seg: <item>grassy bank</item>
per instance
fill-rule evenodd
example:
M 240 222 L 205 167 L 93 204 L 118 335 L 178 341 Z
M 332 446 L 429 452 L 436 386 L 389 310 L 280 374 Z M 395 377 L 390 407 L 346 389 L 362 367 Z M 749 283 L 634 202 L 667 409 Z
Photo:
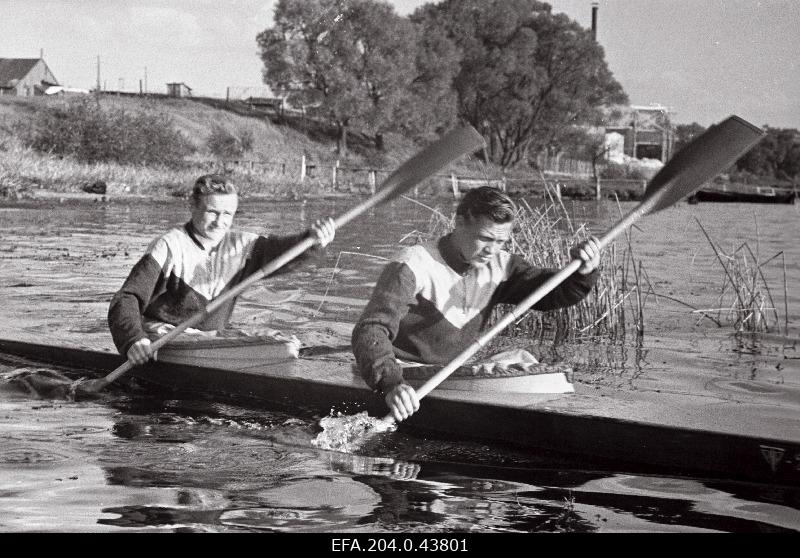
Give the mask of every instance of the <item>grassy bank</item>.
M 96 183 L 105 183 L 109 194 L 180 195 L 186 192 L 198 175 L 208 172 L 224 172 L 231 175 L 243 194 L 293 198 L 328 193 L 335 190 L 348 191 L 363 189 L 368 186 L 367 169 L 392 170 L 419 150 L 420 146 L 397 134 L 386 135 L 386 151 L 376 151 L 370 137 L 357 133 L 350 133 L 347 156 L 338 156 L 335 150 L 335 131 L 324 123 L 293 120 L 281 124 L 272 121 L 268 115 L 250 110 L 242 103 L 212 103 L 183 99 L 102 96 L 96 101 L 109 114 L 130 114 L 142 111 L 163 115 L 188 143 L 191 153 L 177 165 L 120 164 L 112 161 L 87 163 L 74 156 L 37 151 L 29 147 L 21 130 L 30 125 L 42 111 L 76 102 L 72 99 L 36 97 L 32 98 L 0 97 L 0 196 L 13 199 L 31 197 L 40 189 L 62 192 L 78 192 Z M 209 150 L 209 138 L 220 131 L 233 137 L 248 137 L 247 150 L 235 158 L 243 163 L 216 155 Z M 341 169 L 336 187 L 332 183 L 330 170 L 338 163 Z M 301 161 L 306 161 L 308 171 L 301 181 Z M 478 163 L 462 162 L 460 168 L 475 167 Z M 359 169 L 359 176 L 348 169 Z

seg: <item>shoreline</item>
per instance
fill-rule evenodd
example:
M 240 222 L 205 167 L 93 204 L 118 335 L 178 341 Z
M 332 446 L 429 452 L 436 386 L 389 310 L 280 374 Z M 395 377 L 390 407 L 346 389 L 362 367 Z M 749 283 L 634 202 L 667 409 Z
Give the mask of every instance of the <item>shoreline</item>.
M 89 203 L 110 203 L 116 201 L 128 202 L 143 201 L 187 200 L 189 198 L 165 194 L 143 194 L 122 192 L 101 194 L 81 191 L 72 191 L 66 192 L 43 189 L 25 192 L 17 197 L 0 197 L 0 207 L 12 207 L 47 202 L 66 203 L 70 202 Z M 239 194 L 240 199 L 245 200 L 286 202 L 296 202 L 306 200 L 345 199 L 364 198 L 366 194 L 338 192 L 307 194 L 296 198 L 286 196 L 279 196 L 267 194 Z

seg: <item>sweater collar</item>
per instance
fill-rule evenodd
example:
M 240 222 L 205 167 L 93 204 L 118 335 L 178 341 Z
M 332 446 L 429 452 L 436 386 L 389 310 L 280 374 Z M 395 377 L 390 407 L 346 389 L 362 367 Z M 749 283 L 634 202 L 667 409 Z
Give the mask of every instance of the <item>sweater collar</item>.
M 206 249 L 204 245 L 196 233 L 195 229 L 191 221 L 188 221 L 184 226 L 185 231 L 191 239 L 200 249 L 205 251 Z
M 470 268 L 470 263 L 463 258 L 456 247 L 451 233 L 440 238 L 437 244 L 437 247 L 445 263 L 458 274 L 465 274 Z

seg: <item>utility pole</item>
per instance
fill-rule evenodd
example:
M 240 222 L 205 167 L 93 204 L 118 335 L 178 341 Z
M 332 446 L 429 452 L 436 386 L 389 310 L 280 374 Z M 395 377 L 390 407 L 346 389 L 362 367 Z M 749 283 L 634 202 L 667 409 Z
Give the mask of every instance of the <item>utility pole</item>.
M 144 70 L 144 92 L 146 95 L 148 91 L 147 76 L 147 68 L 145 65 Z

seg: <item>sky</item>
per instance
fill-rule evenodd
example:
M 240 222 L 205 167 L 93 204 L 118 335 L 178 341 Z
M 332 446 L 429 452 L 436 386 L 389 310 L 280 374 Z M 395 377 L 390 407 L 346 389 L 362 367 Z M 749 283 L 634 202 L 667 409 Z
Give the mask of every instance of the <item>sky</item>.
M 635 105 L 659 104 L 670 108 L 676 123 L 696 122 L 706 127 L 734 113 L 755 124 L 800 129 L 800 0 L 598 0 L 597 39 L 604 49 L 609 68 Z M 97 81 L 99 59 L 101 87 L 138 92 L 140 85 L 152 92 L 165 93 L 167 82 L 185 82 L 196 95 L 224 97 L 229 87 L 232 96 L 264 88 L 255 35 L 272 25 L 272 0 L 0 0 L 0 58 L 37 58 L 41 53 L 61 85 L 90 89 Z M 591 0 L 551 0 L 553 12 L 563 12 L 584 27 L 591 27 Z M 397 0 L 390 2 L 401 15 L 408 15 L 425 0 Z

